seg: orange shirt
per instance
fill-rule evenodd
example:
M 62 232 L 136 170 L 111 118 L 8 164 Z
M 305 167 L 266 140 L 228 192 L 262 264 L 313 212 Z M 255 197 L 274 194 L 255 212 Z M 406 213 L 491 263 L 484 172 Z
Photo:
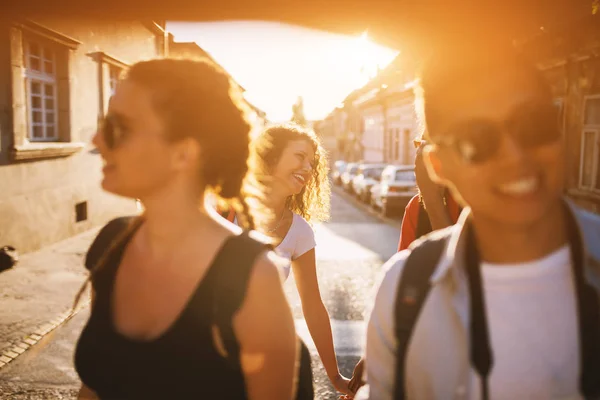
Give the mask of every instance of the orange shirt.
M 221 209 L 217 206 L 217 211 L 222 217 L 226 219 L 230 222 L 234 222 L 235 218 L 235 211 L 233 207 L 228 207 L 228 209 Z
M 406 249 L 416 238 L 416 232 L 420 209 L 419 200 L 419 196 L 418 194 L 409 201 L 406 207 L 402 222 L 400 238 L 398 246 L 398 251 Z M 451 195 L 447 195 L 446 200 L 448 210 L 452 223 L 456 223 L 460 212 L 460 208 L 458 204 Z

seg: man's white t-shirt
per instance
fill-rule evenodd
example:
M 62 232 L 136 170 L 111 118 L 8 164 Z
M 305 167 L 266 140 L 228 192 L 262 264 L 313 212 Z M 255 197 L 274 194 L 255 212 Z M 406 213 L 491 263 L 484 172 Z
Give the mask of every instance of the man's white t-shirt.
M 532 262 L 510 265 L 497 265 L 482 262 L 481 268 L 487 319 L 493 356 L 493 365 L 489 379 L 489 392 L 491 400 L 518 399 L 582 399 L 579 390 L 580 363 L 578 321 L 570 247 L 566 246 L 548 255 Z M 393 400 L 395 383 L 395 336 L 393 318 L 398 284 L 403 264 L 399 263 L 390 266 L 379 289 L 368 327 L 366 362 L 370 384 L 359 391 L 356 399 Z M 432 385 L 439 383 L 444 387 L 446 368 L 454 368 L 447 360 L 439 359 L 438 367 L 427 371 L 419 371 L 420 376 L 416 377 L 408 364 L 405 378 L 418 380 L 420 384 L 430 381 Z M 470 390 L 460 393 L 469 393 L 469 400 L 480 399 L 480 380 L 475 370 L 471 368 Z M 455 329 L 446 319 L 439 324 L 436 335 L 444 335 L 445 330 Z M 453 391 L 440 398 L 462 398 Z M 429 316 L 434 316 L 446 309 L 430 310 Z M 416 389 L 420 393 L 432 393 L 426 388 Z
M 493 366 L 489 380 L 490 398 L 495 400 L 532 399 L 579 399 L 579 342 L 576 300 L 569 247 L 565 246 L 541 259 L 515 265 L 502 265 L 482 263 L 481 269 L 491 346 L 493 353 Z M 472 393 L 479 393 L 479 379 L 472 379 Z

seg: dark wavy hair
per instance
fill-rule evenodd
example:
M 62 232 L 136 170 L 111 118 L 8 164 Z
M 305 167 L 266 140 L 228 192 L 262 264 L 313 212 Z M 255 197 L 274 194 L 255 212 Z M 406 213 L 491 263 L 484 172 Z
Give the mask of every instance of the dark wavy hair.
M 330 199 L 330 187 L 328 177 L 328 166 L 326 153 L 314 131 L 291 123 L 270 126 L 257 136 L 251 143 L 251 167 L 258 182 L 264 187 L 268 187 L 271 173 L 277 164 L 284 149 L 290 141 L 305 140 L 311 144 L 315 153 L 315 158 L 313 162 L 312 176 L 300 193 L 289 197 L 286 206 L 295 213 L 301 216 L 309 222 L 320 222 L 329 219 Z

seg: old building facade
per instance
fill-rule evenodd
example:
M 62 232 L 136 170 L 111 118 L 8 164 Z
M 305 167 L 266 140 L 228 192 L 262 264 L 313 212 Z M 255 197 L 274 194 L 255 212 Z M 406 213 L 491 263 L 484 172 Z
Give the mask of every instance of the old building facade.
M 97 123 L 107 110 L 108 103 L 121 73 L 134 63 L 142 60 L 167 56 L 175 40 L 164 30 L 164 22 L 142 21 L 125 21 L 119 22 L 80 20 L 38 19 L 34 21 L 16 21 L 0 28 L 0 171 L 0 246 L 12 245 L 22 252 L 29 252 L 97 226 L 116 216 L 137 213 L 135 201 L 108 194 L 100 189 L 102 162 L 90 141 L 97 130 Z M 263 112 L 251 106 L 256 124 L 266 119 Z M 201 49 L 196 44 L 183 44 L 182 56 L 190 47 L 201 53 Z M 174 55 L 181 48 L 174 45 Z
M 100 156 L 94 152 L 90 144 L 99 117 L 103 115 L 119 75 L 127 66 L 138 61 L 164 55 L 164 31 L 156 23 L 138 21 L 118 23 L 48 19 L 50 20 L 19 21 L 3 27 L 0 33 L 0 100 L 3 112 L 0 122 L 0 245 L 12 245 L 22 252 L 31 251 L 86 230 L 106 221 L 114 216 L 136 212 L 135 202 L 104 193 L 100 188 L 101 164 Z
M 364 86 L 350 93 L 344 100 L 341 106 L 333 110 L 319 125 L 319 130 L 326 130 L 335 136 L 337 142 L 335 158 L 344 160 L 409 165 L 414 162 L 415 151 L 413 142 L 420 134 L 416 115 L 414 109 L 414 68 L 407 60 L 397 57 L 389 66 L 379 72 L 378 76 Z
M 593 212 L 600 213 L 600 26 L 599 15 L 591 15 L 575 23 L 556 28 L 522 43 L 522 50 L 536 62 L 551 84 L 557 108 L 560 127 L 563 132 L 563 139 L 565 143 L 567 173 L 565 185 L 567 195 L 581 206 Z

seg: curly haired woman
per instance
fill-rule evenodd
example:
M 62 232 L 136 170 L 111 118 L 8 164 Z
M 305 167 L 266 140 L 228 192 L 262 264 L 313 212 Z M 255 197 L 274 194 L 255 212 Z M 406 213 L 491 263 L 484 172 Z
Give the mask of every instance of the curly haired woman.
M 278 254 L 290 260 L 307 325 L 329 378 L 336 389 L 345 394 L 350 394 L 348 387 L 349 380 L 340 374 L 334 350 L 330 318 L 321 298 L 316 273 L 315 240 L 314 233 L 309 223 L 325 221 L 329 217 L 330 189 L 327 177 L 327 161 L 322 147 L 318 138 L 313 131 L 291 124 L 271 126 L 261 133 L 251 144 L 252 149 L 250 166 L 254 176 L 267 191 L 264 201 L 272 216 L 261 229 L 272 238 Z M 290 265 L 283 272 L 286 280 L 290 273 Z

